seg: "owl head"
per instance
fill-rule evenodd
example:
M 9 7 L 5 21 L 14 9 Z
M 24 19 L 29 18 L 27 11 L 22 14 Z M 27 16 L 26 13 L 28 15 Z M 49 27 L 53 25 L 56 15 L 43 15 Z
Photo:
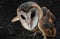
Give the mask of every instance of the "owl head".
M 31 31 L 32 30 L 37 26 L 38 20 L 42 18 L 43 14 L 43 12 L 41 8 L 37 3 L 33 2 L 24 2 L 26 3 L 22 3 L 17 9 L 17 17 L 13 18 L 16 19 L 11 21 L 13 22 L 19 20 L 24 28 Z

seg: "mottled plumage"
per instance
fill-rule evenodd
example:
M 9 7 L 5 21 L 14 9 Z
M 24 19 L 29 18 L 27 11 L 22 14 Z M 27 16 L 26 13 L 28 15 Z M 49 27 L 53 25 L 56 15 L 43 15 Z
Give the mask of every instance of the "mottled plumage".
M 37 3 L 33 2 L 24 2 L 26 3 L 22 3 L 17 9 L 17 16 L 16 17 L 12 19 L 12 22 L 18 21 L 19 20 L 24 28 L 30 31 L 34 31 L 32 32 L 37 31 L 35 32 L 41 31 L 41 32 L 44 37 L 44 39 L 47 39 L 46 36 L 53 37 L 55 37 L 56 33 L 56 28 L 54 22 L 55 17 L 50 11 L 50 10 L 45 7 L 40 7 Z

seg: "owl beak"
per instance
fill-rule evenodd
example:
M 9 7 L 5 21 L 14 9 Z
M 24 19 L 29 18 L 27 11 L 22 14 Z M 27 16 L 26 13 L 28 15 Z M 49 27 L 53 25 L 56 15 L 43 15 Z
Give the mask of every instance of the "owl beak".
M 32 27 L 32 20 L 28 20 L 27 23 L 30 28 Z

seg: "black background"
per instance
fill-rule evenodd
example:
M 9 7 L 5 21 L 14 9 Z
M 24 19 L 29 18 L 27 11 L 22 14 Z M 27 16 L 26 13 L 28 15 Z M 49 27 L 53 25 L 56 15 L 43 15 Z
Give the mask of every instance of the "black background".
M 57 28 L 57 34 L 55 38 L 52 38 L 52 39 L 60 39 L 60 0 L 0 0 L 0 39 L 43 39 L 42 35 L 38 33 L 38 34 L 35 35 L 35 38 L 34 35 L 32 35 L 34 32 L 31 32 L 24 29 L 19 21 L 18 21 L 14 23 L 11 23 L 12 18 L 15 17 L 17 14 L 16 14 L 16 10 L 17 8 L 21 3 L 27 2 L 27 1 L 33 1 L 40 5 L 40 6 L 44 6 L 50 9 L 55 16 L 56 18 L 55 23 L 56 24 L 56 28 Z M 50 39 L 49 37 L 48 39 Z M 31 36 L 30 35 L 31 35 Z

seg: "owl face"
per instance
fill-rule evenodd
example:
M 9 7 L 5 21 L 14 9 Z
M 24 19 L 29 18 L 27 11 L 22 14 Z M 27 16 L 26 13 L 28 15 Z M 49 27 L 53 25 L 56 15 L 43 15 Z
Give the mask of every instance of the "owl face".
M 42 10 L 40 9 L 40 5 L 39 7 L 36 3 L 32 2 L 27 2 L 22 4 L 18 7 L 17 12 L 17 14 L 20 21 L 23 27 L 28 30 L 33 30 L 37 25 L 39 18 L 41 18 L 42 16 Z M 39 17 L 39 16 L 40 16 L 41 17 Z
M 35 26 L 36 28 L 38 21 L 38 13 L 37 15 L 38 11 L 36 8 L 32 8 L 31 10 L 27 12 L 21 11 L 18 13 L 19 20 L 20 20 L 23 27 L 27 29 L 34 29 Z

